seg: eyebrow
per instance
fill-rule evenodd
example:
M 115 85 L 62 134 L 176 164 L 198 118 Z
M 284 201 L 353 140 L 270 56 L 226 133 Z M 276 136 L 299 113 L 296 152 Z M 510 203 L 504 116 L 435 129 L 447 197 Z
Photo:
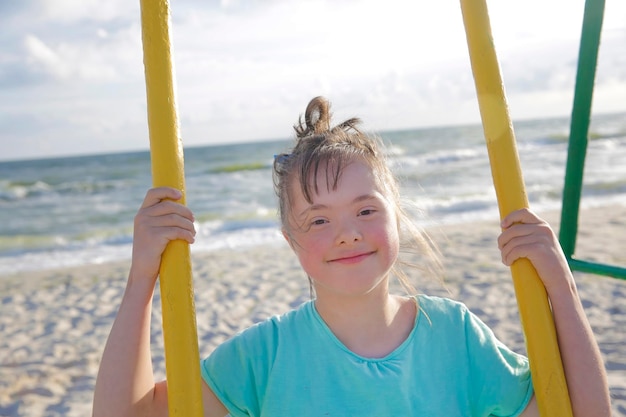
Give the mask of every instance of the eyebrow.
M 327 209 L 330 207 L 323 204 L 313 204 L 302 211 L 299 215 L 301 217 L 307 214 L 307 213 Z M 355 197 L 350 204 L 358 203 L 370 200 L 379 200 L 378 194 L 366 194 Z

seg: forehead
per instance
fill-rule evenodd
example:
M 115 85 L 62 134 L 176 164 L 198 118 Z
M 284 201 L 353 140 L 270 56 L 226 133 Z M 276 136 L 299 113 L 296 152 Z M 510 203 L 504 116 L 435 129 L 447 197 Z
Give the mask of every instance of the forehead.
M 300 180 L 302 178 L 294 179 L 290 185 L 290 191 L 292 202 L 298 201 L 312 203 L 317 197 L 335 192 L 339 192 L 343 194 L 349 194 L 354 192 L 363 193 L 381 192 L 376 176 L 370 164 L 358 158 L 340 163 L 330 161 L 321 163 L 315 168 L 311 169 L 305 181 Z

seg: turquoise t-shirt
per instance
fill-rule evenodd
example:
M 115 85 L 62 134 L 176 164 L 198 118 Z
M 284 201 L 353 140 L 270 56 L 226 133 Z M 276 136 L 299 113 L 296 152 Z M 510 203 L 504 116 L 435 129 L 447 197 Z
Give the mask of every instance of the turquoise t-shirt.
M 233 417 L 246 416 L 280 417 L 285 416 L 431 416 L 516 416 L 524 410 L 533 394 L 529 365 L 526 358 L 511 351 L 496 339 L 492 331 L 462 304 L 448 299 L 421 295 L 417 299 L 420 310 L 413 330 L 405 342 L 386 357 L 373 359 L 354 354 L 337 339 L 316 311 L 313 300 L 295 310 L 260 323 L 244 331 L 221 345 L 201 363 L 202 376 Z

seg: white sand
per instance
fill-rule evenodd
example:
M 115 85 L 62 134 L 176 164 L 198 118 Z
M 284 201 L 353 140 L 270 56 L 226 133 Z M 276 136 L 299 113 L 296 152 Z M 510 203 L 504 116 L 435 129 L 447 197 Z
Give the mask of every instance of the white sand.
M 118 263 L 60 270 L 21 273 L 14 276 L 0 276 L 0 416 L 90 416 L 93 391 L 100 356 L 124 289 L 128 263 Z M 308 283 L 295 258 L 285 244 L 273 247 L 217 252 L 193 257 L 200 350 L 202 357 L 235 332 L 271 315 L 281 313 L 309 299 Z M 463 301 L 491 327 L 499 338 L 515 350 L 524 352 L 523 339 L 509 270 L 501 264 L 495 242 L 499 230 L 496 221 L 489 223 L 468 224 L 431 229 L 445 256 L 447 290 L 434 282 L 416 282 L 421 292 L 446 296 Z M 608 373 L 614 416 L 626 416 L 626 281 L 588 274 L 575 273 L 580 295 L 601 349 Z M 577 248 L 578 258 L 626 266 L 626 206 L 585 209 L 582 214 Z M 164 377 L 164 367 L 160 321 L 160 300 L 156 295 L 153 328 L 153 352 L 157 377 Z M 548 213 L 545 218 L 558 227 L 558 213 Z

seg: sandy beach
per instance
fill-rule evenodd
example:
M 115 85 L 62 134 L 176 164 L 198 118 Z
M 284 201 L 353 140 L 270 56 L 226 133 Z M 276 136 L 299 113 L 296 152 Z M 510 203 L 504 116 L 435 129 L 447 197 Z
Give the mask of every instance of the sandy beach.
M 68 269 L 20 273 L 12 276 L 0 276 L 0 416 L 90 416 L 94 385 L 102 350 L 123 293 L 129 264 L 121 262 Z M 224 250 L 193 256 L 194 277 L 200 352 L 203 357 L 225 339 L 253 323 L 295 307 L 310 297 L 307 279 L 286 244 L 271 247 L 259 247 L 237 251 Z M 445 296 L 462 301 L 491 327 L 499 338 L 515 350 L 524 352 L 524 344 L 509 269 L 500 263 L 496 240 L 499 230 L 497 221 L 430 228 L 429 232 L 440 246 L 445 262 L 445 289 L 439 282 L 414 280 L 420 292 Z M 626 281 L 589 274 L 575 273 L 580 295 L 602 352 L 608 374 L 614 416 L 626 416 Z M 577 250 L 578 259 L 626 266 L 626 206 L 587 208 L 581 212 Z M 154 304 L 153 337 L 153 356 L 157 379 L 165 375 L 160 316 L 160 300 L 157 292 Z M 557 229 L 560 213 L 544 213 L 544 217 Z

